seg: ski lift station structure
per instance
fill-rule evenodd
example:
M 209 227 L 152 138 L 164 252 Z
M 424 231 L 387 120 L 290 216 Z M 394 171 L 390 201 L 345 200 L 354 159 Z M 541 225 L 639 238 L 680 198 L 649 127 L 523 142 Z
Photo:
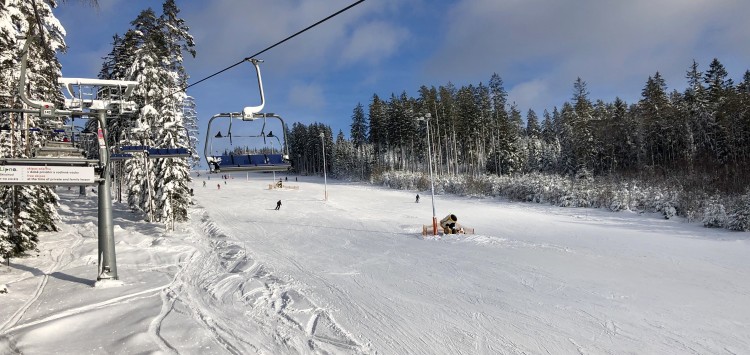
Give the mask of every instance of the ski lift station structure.
M 94 119 L 98 122 L 97 140 L 99 147 L 98 159 L 88 159 L 83 150 L 76 146 L 74 140 L 60 142 L 48 139 L 27 158 L 0 158 L 0 165 L 4 166 L 4 174 L 0 174 L 0 184 L 9 185 L 66 185 L 71 186 L 98 185 L 98 267 L 97 280 L 118 279 L 114 243 L 114 228 L 112 214 L 111 181 L 109 164 L 111 156 L 107 141 L 107 117 L 133 113 L 136 106 L 134 102 L 128 100 L 138 83 L 134 81 L 108 80 L 81 78 L 58 78 L 58 84 L 62 87 L 65 110 L 56 109 L 54 104 L 30 99 L 25 95 L 27 65 L 30 39 L 27 38 L 23 46 L 18 90 L 20 98 L 28 109 L 0 108 L 0 114 L 11 113 L 36 115 L 41 120 L 52 120 L 54 125 L 61 128 L 65 118 L 80 117 Z M 45 131 L 39 128 L 37 131 L 53 134 L 66 131 L 58 129 Z M 24 127 L 19 129 L 31 132 L 36 129 L 28 127 L 28 120 L 24 120 Z M 71 138 L 76 137 L 71 126 Z M 84 92 L 91 94 L 84 98 Z
M 209 167 L 209 172 L 237 172 L 248 171 L 267 172 L 286 171 L 290 169 L 289 156 L 288 149 L 286 143 L 286 125 L 282 117 L 274 113 L 262 113 L 265 103 L 265 99 L 261 74 L 259 66 L 262 60 L 251 58 L 246 60 L 253 64 L 256 72 L 261 102 L 258 106 L 251 106 L 243 108 L 242 112 L 237 112 L 221 113 L 213 115 L 209 121 L 206 136 L 204 147 L 204 156 Z M 279 144 L 283 154 L 235 154 L 211 155 L 209 150 L 211 145 L 208 140 L 213 138 L 211 132 L 211 126 L 214 120 L 220 118 L 230 118 L 230 128 L 232 119 L 236 118 L 242 121 L 254 121 L 260 119 L 264 119 L 264 128 L 266 118 L 276 118 L 281 122 L 284 142 Z M 264 138 L 269 137 L 279 138 L 271 134 L 265 135 L 263 131 L 261 134 Z

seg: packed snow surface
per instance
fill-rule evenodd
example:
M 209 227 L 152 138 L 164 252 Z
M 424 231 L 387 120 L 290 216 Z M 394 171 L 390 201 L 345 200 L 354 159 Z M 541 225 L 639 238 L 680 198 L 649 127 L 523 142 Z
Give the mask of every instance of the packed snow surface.
M 453 212 L 461 224 L 476 229 L 475 235 L 421 236 L 422 224 L 431 224 L 432 210 L 429 193 L 421 192 L 421 203 L 415 203 L 415 192 L 328 181 L 329 201 L 324 201 L 323 179 L 291 176 L 284 189 L 269 189 L 271 174 L 234 175 L 233 179 L 194 177 L 195 204 L 189 223 L 178 223 L 172 232 L 160 224 L 143 222 L 144 217 L 115 202 L 115 233 L 119 281 L 96 281 L 97 245 L 96 196 L 79 197 L 76 189 L 61 188 L 63 231 L 43 234 L 38 253 L 0 266 L 0 283 L 8 292 L 0 294 L 0 353 L 48 354 L 137 353 L 190 354 L 622 354 L 750 354 L 750 234 L 711 229 L 678 220 L 665 220 L 656 215 L 554 207 L 498 200 L 436 196 L 437 219 Z M 282 199 L 282 207 L 275 211 L 276 201 Z

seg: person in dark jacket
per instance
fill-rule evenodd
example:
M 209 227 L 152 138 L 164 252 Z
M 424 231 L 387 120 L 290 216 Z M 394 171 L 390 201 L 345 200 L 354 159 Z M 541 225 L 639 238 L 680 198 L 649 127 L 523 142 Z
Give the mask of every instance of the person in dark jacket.
M 275 210 L 279 210 L 282 204 L 281 200 L 278 200 L 276 206 Z

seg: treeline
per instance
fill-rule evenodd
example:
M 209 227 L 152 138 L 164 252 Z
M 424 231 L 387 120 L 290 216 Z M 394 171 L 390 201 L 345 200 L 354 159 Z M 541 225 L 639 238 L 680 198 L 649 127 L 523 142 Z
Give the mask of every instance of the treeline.
M 647 79 L 638 102 L 629 104 L 618 98 L 611 102 L 590 99 L 585 82 L 579 78 L 574 84 L 571 100 L 540 115 L 531 109 L 523 115 L 514 104 L 509 104 L 501 77 L 494 73 L 487 86 L 482 83 L 455 88 L 451 83 L 437 88 L 421 86 L 418 98 L 392 94 L 386 101 L 374 94 L 367 110 L 359 103 L 353 111 L 350 140 L 337 139 L 331 150 L 334 167 L 344 175 L 367 179 L 371 173 L 396 170 L 411 171 L 427 171 L 427 125 L 419 118 L 431 115 L 429 123 L 432 157 L 436 174 L 450 176 L 460 174 L 475 176 L 486 174 L 505 175 L 519 173 L 542 172 L 582 177 L 601 176 L 634 176 L 642 178 L 662 178 L 681 176 L 685 182 L 709 183 L 722 193 L 740 193 L 747 187 L 750 157 L 750 71 L 746 71 L 741 82 L 735 85 L 718 59 L 714 59 L 703 73 L 695 61 L 687 71 L 687 89 L 668 91 L 665 81 L 658 72 Z M 293 146 L 295 152 L 320 151 L 314 136 L 320 131 L 330 132 L 330 128 L 315 126 L 295 128 Z M 305 158 L 301 165 L 302 171 L 317 171 L 316 158 Z
M 750 168 L 750 71 L 745 72 L 740 83 L 735 84 L 719 60 L 714 59 L 703 73 L 695 61 L 686 71 L 687 88 L 683 91 L 669 90 L 659 71 L 647 79 L 638 102 L 628 103 L 618 97 L 612 102 L 590 99 L 585 82 L 579 78 L 573 84 L 571 99 L 551 111 L 521 113 L 515 104 L 509 104 L 501 77 L 494 73 L 488 82 L 456 88 L 453 84 L 436 87 L 421 87 L 416 98 L 403 93 L 384 99 L 374 94 L 366 108 L 360 103 L 353 110 L 349 141 L 340 132 L 334 142 L 329 127 L 320 124 L 295 126 L 290 138 L 296 168 L 302 173 L 318 173 L 322 168 L 320 131 L 325 133 L 328 172 L 337 177 L 381 181 L 383 175 L 395 171 L 428 173 L 427 127 L 424 118 L 428 116 L 431 159 L 436 177 L 520 176 L 535 173 L 566 176 L 574 181 L 598 179 L 607 183 L 637 181 L 656 186 L 679 185 L 677 190 L 693 197 L 689 205 L 717 205 L 716 196 L 747 196 Z M 687 208 L 674 201 L 665 216 L 687 212 Z

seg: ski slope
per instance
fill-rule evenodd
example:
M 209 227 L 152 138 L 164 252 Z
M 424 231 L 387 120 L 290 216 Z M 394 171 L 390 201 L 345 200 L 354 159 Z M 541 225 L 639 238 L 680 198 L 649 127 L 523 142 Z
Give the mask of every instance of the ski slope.
M 622 353 L 681 354 L 741 354 L 750 352 L 750 235 L 707 228 L 677 220 L 664 220 L 655 215 L 561 208 L 496 200 L 436 196 L 438 218 L 454 212 L 462 224 L 475 228 L 477 235 L 421 236 L 421 224 L 430 224 L 432 213 L 429 193 L 421 192 L 421 204 L 413 202 L 416 193 L 328 181 L 329 201 L 324 201 L 323 179 L 307 177 L 285 183 L 300 189 L 268 190 L 272 175 L 253 174 L 228 180 L 196 178 L 192 221 L 165 233 L 163 226 L 146 224 L 119 204 L 115 213 L 118 269 L 122 285 L 100 284 L 92 288 L 96 262 L 96 200 L 92 197 L 80 198 L 62 189 L 64 230 L 44 237 L 39 257 L 12 260 L 10 268 L 0 266 L 0 284 L 6 284 L 10 293 L 0 295 L 0 353 L 128 353 L 151 352 L 178 354 L 234 353 L 239 354 L 618 354 Z M 274 211 L 278 199 L 283 207 Z

